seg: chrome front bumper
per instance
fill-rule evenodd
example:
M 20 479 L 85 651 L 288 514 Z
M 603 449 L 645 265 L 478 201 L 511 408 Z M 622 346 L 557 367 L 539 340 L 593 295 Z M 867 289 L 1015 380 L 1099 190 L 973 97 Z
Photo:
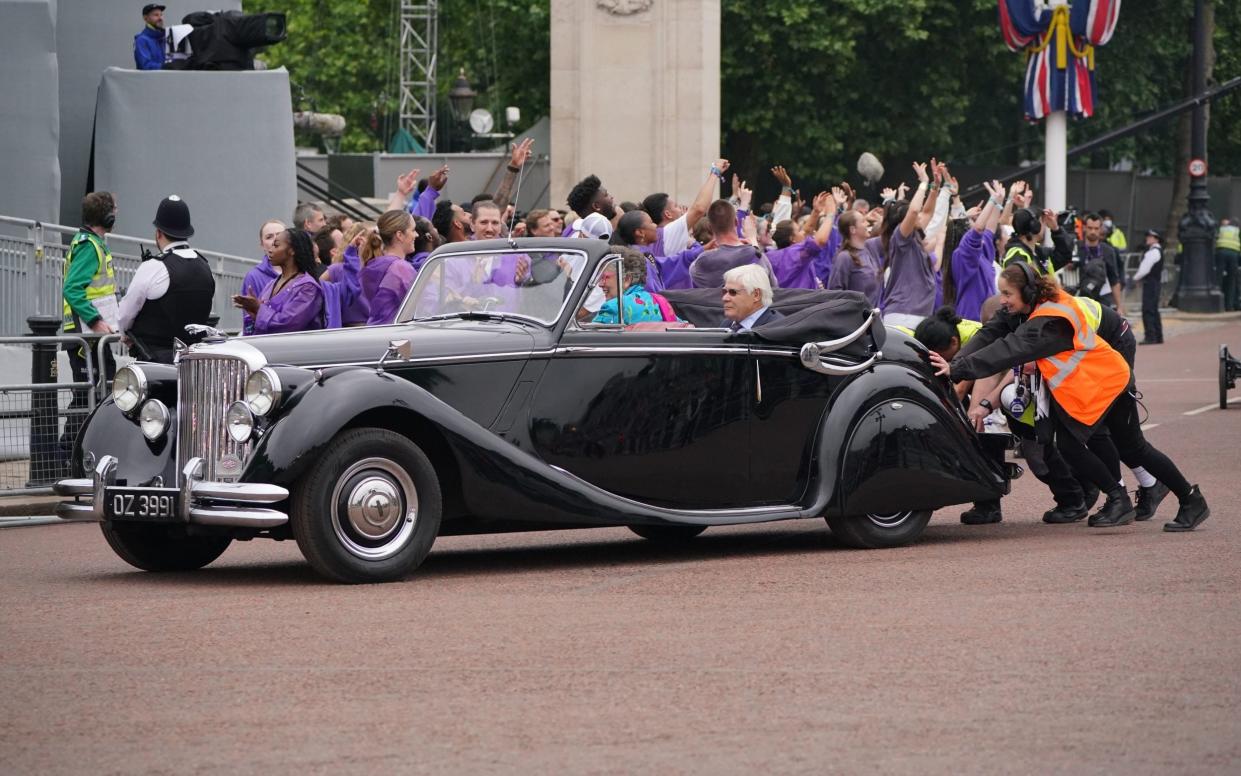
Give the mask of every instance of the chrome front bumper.
M 269 484 L 212 482 L 202 480 L 203 459 L 195 457 L 188 461 L 182 471 L 180 490 L 180 517 L 183 522 L 204 525 L 242 527 L 263 529 L 276 527 L 288 523 L 288 516 L 281 511 L 251 505 L 276 503 L 287 499 L 289 495 L 287 488 Z M 103 455 L 89 479 L 67 479 L 57 482 L 54 487 L 55 494 L 75 499 L 57 504 L 56 515 L 64 520 L 101 522 L 105 520 L 104 507 L 106 488 L 115 484 L 115 477 L 118 461 L 114 456 Z

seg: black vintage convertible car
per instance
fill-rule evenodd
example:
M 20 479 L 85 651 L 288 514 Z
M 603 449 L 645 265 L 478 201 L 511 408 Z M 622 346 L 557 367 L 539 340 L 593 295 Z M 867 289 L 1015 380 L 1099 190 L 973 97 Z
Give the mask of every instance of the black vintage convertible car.
M 823 517 L 841 542 L 864 549 L 904 545 L 921 536 L 933 509 L 1006 494 L 1016 467 L 1002 463 L 1007 435 L 975 435 L 946 383 L 932 376 L 923 347 L 883 323 L 861 295 L 844 292 L 778 290 L 774 304 L 786 317 L 749 332 L 725 329 L 718 290 L 666 291 L 666 297 L 683 322 L 631 322 L 593 323 L 602 272 L 619 268 L 618 256 L 596 240 L 528 239 L 443 246 L 424 266 L 393 325 L 230 339 L 212 330 L 201 344 L 179 350 L 176 366 L 140 363 L 119 370 L 111 393 L 85 424 L 75 447 L 74 478 L 58 482 L 63 519 L 98 521 L 111 548 L 131 565 L 151 571 L 196 569 L 216 559 L 234 539 L 294 538 L 313 568 L 335 581 L 370 582 L 401 579 L 419 567 L 438 535 L 624 525 L 651 541 L 686 541 L 711 526 Z

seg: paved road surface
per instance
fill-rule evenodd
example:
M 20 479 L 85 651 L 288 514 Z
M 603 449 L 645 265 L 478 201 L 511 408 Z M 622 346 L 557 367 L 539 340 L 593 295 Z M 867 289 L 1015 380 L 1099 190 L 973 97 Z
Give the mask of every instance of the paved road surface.
M 921 544 L 896 551 L 856 552 L 839 548 L 819 521 L 710 530 L 684 550 L 660 549 L 619 530 L 443 539 L 417 576 L 405 584 L 346 588 L 319 582 L 290 543 L 236 544 L 209 570 L 163 577 L 130 570 L 111 554 L 94 526 L 49 526 L 0 530 L 0 772 L 75 773 L 752 772 L 996 773 L 1007 772 L 1237 773 L 1241 768 L 1241 465 L 1241 409 L 1183 414 L 1215 402 L 1216 344 L 1241 345 L 1241 323 L 1189 327 L 1161 347 L 1140 349 L 1139 376 L 1155 426 L 1149 435 L 1204 487 L 1214 514 L 1194 535 L 1168 535 L 1158 530 L 1176 507 L 1171 499 L 1154 522 L 1105 532 L 1038 522 L 1050 499 L 1031 476 L 1019 481 L 999 526 L 964 527 L 950 510 L 939 513 Z

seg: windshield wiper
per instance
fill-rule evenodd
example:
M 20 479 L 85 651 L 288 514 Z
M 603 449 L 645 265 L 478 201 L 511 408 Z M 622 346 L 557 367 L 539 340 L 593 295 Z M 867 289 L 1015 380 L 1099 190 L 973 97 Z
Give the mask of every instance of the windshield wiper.
M 508 315 L 502 313 L 483 311 L 474 311 L 466 310 L 454 312 L 438 314 L 432 316 L 413 319 L 413 322 L 424 322 L 458 318 L 464 320 L 486 320 L 505 321 L 510 319 Z

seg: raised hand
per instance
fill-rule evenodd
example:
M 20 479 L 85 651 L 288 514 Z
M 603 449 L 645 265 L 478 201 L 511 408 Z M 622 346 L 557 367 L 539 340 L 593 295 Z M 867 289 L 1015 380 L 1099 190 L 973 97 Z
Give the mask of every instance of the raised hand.
M 416 168 L 405 174 L 397 177 L 397 190 L 403 197 L 408 198 L 411 194 L 416 186 L 421 169 Z
M 929 183 L 929 179 L 927 169 L 927 165 L 923 163 L 913 162 L 912 166 L 921 184 L 925 184 Z
M 449 166 L 445 164 L 429 176 L 429 186 L 437 191 L 442 191 L 448 178 L 449 172 Z
M 840 187 L 839 186 L 831 188 L 831 195 L 835 203 L 835 209 L 839 210 L 845 207 L 845 206 L 849 200 L 847 193 Z
M 783 187 L 791 188 L 791 178 L 783 166 L 777 165 L 771 169 L 772 174 L 781 185 Z
M 881 192 L 881 197 L 882 201 L 893 200 L 897 198 L 897 191 L 890 187 L 885 187 Z
M 529 157 L 534 142 L 532 138 L 527 138 L 513 145 L 510 158 L 510 166 L 517 168 L 523 167 Z
M 758 234 L 756 218 L 753 214 L 749 214 L 744 218 L 742 226 L 743 238 L 748 244 L 757 245 L 758 239 Z
M 713 164 L 714 167 L 719 170 L 721 175 L 729 169 L 730 165 L 729 160 L 721 158 L 716 160 Z
M 904 200 L 908 192 L 908 184 L 903 182 L 899 184 L 896 197 L 900 200 Z
M 1055 211 L 1048 209 L 1044 209 L 1041 214 L 1041 220 L 1046 227 L 1050 230 L 1056 230 L 1059 226 Z
M 739 200 L 741 209 L 749 211 L 752 198 L 752 190 L 748 188 L 744 181 L 741 181 L 735 176 L 733 178 L 738 180 L 733 191 Z
M 847 196 L 847 204 L 851 206 L 856 199 L 856 193 L 848 183 L 843 181 L 839 184 L 839 188 L 843 190 Z

